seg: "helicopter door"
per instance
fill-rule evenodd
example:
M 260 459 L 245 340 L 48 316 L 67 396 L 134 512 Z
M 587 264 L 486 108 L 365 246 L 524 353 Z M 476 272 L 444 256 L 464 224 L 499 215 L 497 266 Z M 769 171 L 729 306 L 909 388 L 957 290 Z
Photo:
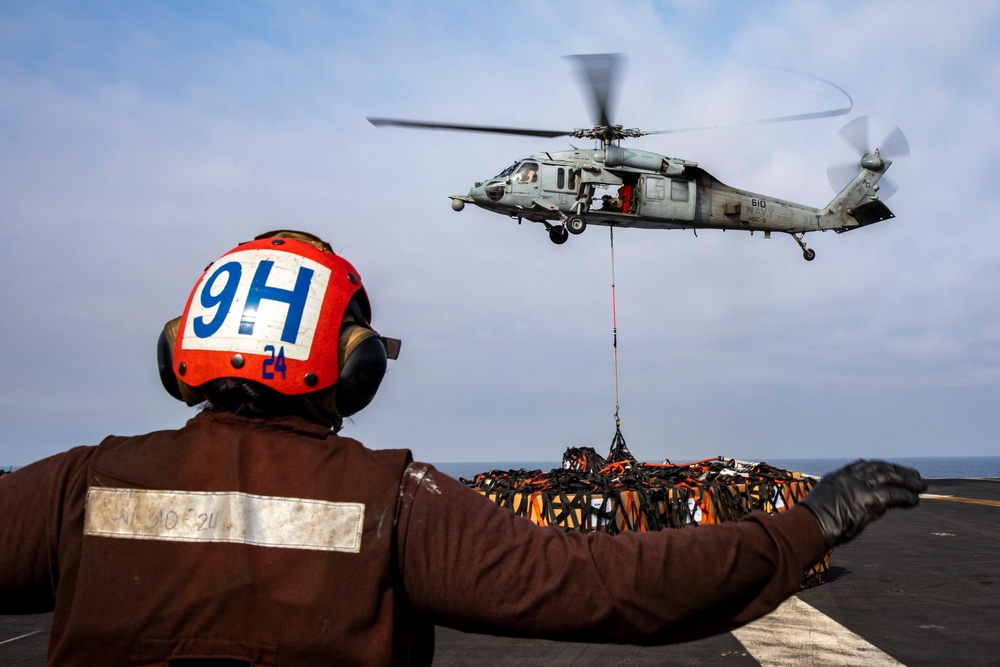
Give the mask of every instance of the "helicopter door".
M 641 199 L 639 212 L 641 216 L 677 220 L 694 220 L 696 191 L 694 181 L 686 179 L 674 179 L 656 175 L 643 175 L 640 180 Z
M 542 189 L 548 191 L 566 192 L 575 193 L 578 185 L 577 170 L 563 166 L 544 164 L 542 172 L 541 181 Z
M 524 161 L 516 170 L 512 175 L 510 179 L 510 189 L 512 194 L 517 195 L 537 195 L 539 188 L 539 163 L 532 161 Z
M 578 185 L 577 171 L 568 167 L 549 164 L 543 164 L 541 171 L 541 188 L 543 192 L 543 197 L 547 200 L 553 200 L 561 207 L 569 207 L 576 201 Z

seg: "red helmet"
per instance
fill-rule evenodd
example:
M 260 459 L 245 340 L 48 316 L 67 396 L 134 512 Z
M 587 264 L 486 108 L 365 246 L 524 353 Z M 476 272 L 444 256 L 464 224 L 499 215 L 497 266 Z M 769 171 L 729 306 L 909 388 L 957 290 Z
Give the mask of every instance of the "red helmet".
M 160 375 L 171 394 L 193 405 L 201 400 L 196 389 L 210 380 L 236 378 L 253 381 L 286 395 L 308 394 L 331 388 L 338 383 L 355 385 L 366 396 L 341 400 L 342 387 L 338 387 L 338 413 L 344 417 L 364 407 L 373 398 L 386 367 L 386 341 L 370 328 L 371 307 L 357 270 L 317 237 L 299 232 L 280 231 L 264 234 L 229 251 L 207 268 L 189 296 L 182 317 L 168 324 L 160 345 Z M 397 340 L 389 347 L 395 353 Z M 169 340 L 172 329 L 177 340 Z

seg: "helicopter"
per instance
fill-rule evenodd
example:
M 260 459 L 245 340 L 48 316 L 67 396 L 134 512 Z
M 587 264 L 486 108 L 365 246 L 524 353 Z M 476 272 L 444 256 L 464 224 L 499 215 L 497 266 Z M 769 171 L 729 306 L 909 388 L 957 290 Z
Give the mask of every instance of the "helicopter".
M 725 185 L 694 162 L 621 146 L 623 140 L 650 135 L 712 128 L 646 131 L 612 123 L 609 112 L 620 54 L 571 55 L 578 63 L 582 81 L 589 90 L 597 122 L 591 129 L 545 130 L 368 117 L 373 125 L 411 128 L 481 132 L 552 138 L 563 136 L 592 139 L 596 147 L 541 152 L 519 160 L 486 181 L 476 182 L 466 195 L 450 195 L 453 210 L 462 211 L 468 203 L 513 218 L 543 224 L 551 241 L 559 245 L 593 225 L 648 229 L 714 229 L 760 232 L 768 239 L 772 232 L 788 233 L 797 243 L 806 261 L 812 261 L 817 254 L 803 242 L 805 233 L 830 230 L 841 233 L 896 217 L 879 196 L 879 183 L 894 159 L 910 154 L 908 142 L 897 126 L 879 148 L 869 149 L 867 115 L 856 118 L 842 128 L 840 135 L 861 155 L 860 161 L 827 170 L 836 195 L 825 208 L 816 208 Z M 735 123 L 727 127 L 803 120 L 848 114 L 853 108 L 853 98 L 836 84 L 805 73 L 788 70 L 834 86 L 850 100 L 849 107 Z M 888 195 L 896 190 L 887 184 Z

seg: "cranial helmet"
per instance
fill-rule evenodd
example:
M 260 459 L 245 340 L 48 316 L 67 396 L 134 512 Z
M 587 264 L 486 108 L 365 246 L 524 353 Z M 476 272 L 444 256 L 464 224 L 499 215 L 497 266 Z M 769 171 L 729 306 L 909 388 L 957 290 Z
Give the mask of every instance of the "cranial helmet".
M 372 401 L 385 372 L 388 358 L 397 358 L 400 341 L 381 337 L 370 327 L 371 307 L 357 270 L 319 238 L 302 232 L 280 231 L 265 233 L 232 249 L 208 267 L 191 292 L 182 315 L 166 324 L 158 342 L 158 362 L 162 384 L 172 396 L 192 406 L 205 400 L 199 388 L 211 381 L 224 378 L 249 380 L 288 396 L 319 399 L 324 411 L 343 418 L 362 409 Z

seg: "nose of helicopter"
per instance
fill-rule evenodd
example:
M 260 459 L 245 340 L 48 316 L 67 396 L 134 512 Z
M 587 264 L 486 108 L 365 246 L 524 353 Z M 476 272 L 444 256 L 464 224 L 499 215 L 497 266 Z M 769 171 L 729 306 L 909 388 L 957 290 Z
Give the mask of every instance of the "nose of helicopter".
M 478 182 L 469 190 L 469 196 L 478 204 L 487 205 L 501 201 L 506 193 L 506 181 L 494 178 L 484 183 Z

